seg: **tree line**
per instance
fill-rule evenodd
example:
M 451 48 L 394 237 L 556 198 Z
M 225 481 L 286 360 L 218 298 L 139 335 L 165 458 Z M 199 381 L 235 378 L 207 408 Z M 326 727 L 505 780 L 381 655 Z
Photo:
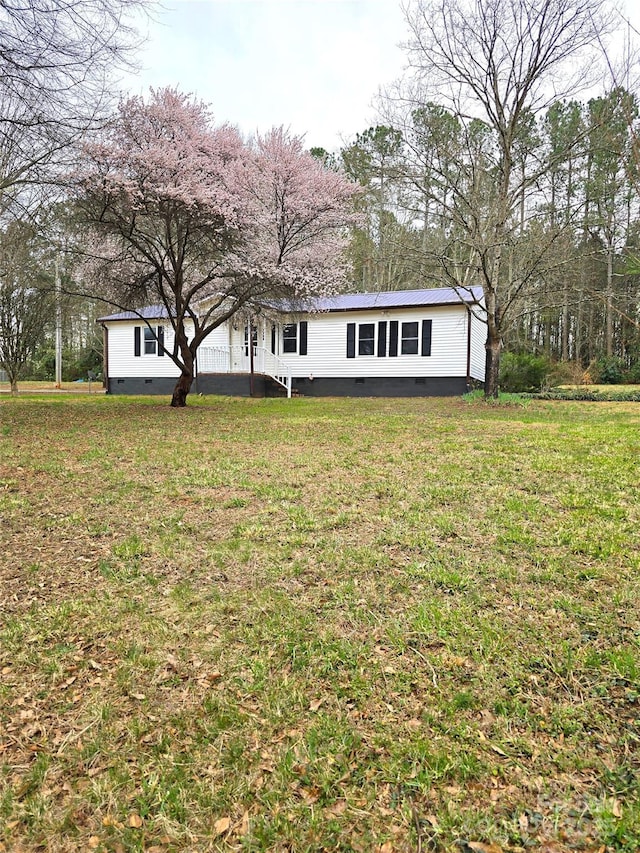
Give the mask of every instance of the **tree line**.
M 531 352 L 586 368 L 600 357 L 617 358 L 629 369 L 640 360 L 640 304 L 634 260 L 640 250 L 638 112 L 637 95 L 617 86 L 606 95 L 585 101 L 563 100 L 552 103 L 540 117 L 526 111 L 516 127 L 514 167 L 516 175 L 503 257 L 511 275 L 500 299 L 509 319 L 501 329 L 505 347 L 512 352 Z M 453 112 L 437 104 L 428 103 L 412 111 L 403 126 L 377 125 L 362 132 L 336 155 L 341 167 L 365 189 L 358 201 L 363 216 L 350 244 L 354 288 L 366 291 L 403 289 L 442 285 L 464 287 L 477 281 L 478 271 L 468 229 L 492 218 L 497 167 L 491 128 L 477 118 L 465 128 Z M 535 181 L 526 178 L 535 171 Z

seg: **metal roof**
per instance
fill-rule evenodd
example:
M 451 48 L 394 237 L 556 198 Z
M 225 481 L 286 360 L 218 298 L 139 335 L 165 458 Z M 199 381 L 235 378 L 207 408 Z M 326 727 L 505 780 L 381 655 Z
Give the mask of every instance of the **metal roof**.
M 483 294 L 482 287 L 477 285 L 466 288 L 441 288 L 363 293 L 350 293 L 293 302 L 278 300 L 269 303 L 272 308 L 287 313 L 303 313 L 353 311 L 461 304 L 474 304 L 481 301 Z M 158 304 L 141 308 L 137 311 L 125 311 L 98 318 L 98 322 L 167 319 L 169 315 L 163 305 Z
M 302 310 L 329 311 L 341 311 L 383 309 L 410 307 L 433 306 L 466 303 L 476 303 L 481 300 L 483 293 L 481 285 L 467 288 L 444 288 L 381 292 L 373 293 L 350 293 L 329 297 L 318 298 L 308 305 L 303 305 Z
M 158 303 L 157 305 L 147 306 L 134 311 L 124 311 L 97 318 L 97 322 L 113 321 L 138 320 L 142 319 L 147 320 L 168 319 L 169 315 L 165 307 Z

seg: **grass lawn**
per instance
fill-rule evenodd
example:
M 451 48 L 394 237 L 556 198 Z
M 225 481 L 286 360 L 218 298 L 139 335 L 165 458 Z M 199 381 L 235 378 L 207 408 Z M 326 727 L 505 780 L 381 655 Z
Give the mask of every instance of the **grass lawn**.
M 525 408 L 450 400 L 274 400 L 194 399 L 186 410 L 171 410 L 165 399 L 48 395 L 0 399 L 0 851 L 334 851 L 497 853 L 501 851 L 628 851 L 640 850 L 640 405 L 629 403 L 529 403 Z

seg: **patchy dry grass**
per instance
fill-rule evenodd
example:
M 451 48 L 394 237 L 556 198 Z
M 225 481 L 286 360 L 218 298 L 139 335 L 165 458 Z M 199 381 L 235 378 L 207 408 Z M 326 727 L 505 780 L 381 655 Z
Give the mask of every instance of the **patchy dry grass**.
M 85 381 L 68 381 L 62 382 L 60 388 L 57 387 L 54 380 L 40 381 L 25 380 L 18 383 L 18 395 L 23 394 L 30 394 L 43 392 L 48 393 L 50 392 L 58 394 L 61 392 L 103 394 L 104 392 L 101 381 L 95 381 L 91 382 Z M 0 394 L 7 393 L 11 391 L 9 382 L 0 381 Z
M 635 404 L 530 403 L 524 408 L 467 404 L 457 400 L 197 400 L 183 412 L 155 399 L 27 397 L 0 400 L 0 851 L 457 851 L 637 851 L 640 847 L 639 407 Z

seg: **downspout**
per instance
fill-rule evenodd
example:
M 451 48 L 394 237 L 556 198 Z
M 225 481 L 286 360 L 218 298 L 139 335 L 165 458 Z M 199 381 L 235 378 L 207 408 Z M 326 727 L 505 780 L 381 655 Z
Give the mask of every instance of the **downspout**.
M 470 308 L 467 304 L 466 306 L 468 318 L 467 327 L 467 353 L 466 376 L 467 391 L 471 391 L 471 352 L 472 330 L 471 324 L 472 322 L 472 313 Z
M 102 384 L 108 394 L 110 390 L 109 385 L 109 370 L 108 333 L 108 329 L 104 323 L 102 324 L 103 334 L 103 380 Z

